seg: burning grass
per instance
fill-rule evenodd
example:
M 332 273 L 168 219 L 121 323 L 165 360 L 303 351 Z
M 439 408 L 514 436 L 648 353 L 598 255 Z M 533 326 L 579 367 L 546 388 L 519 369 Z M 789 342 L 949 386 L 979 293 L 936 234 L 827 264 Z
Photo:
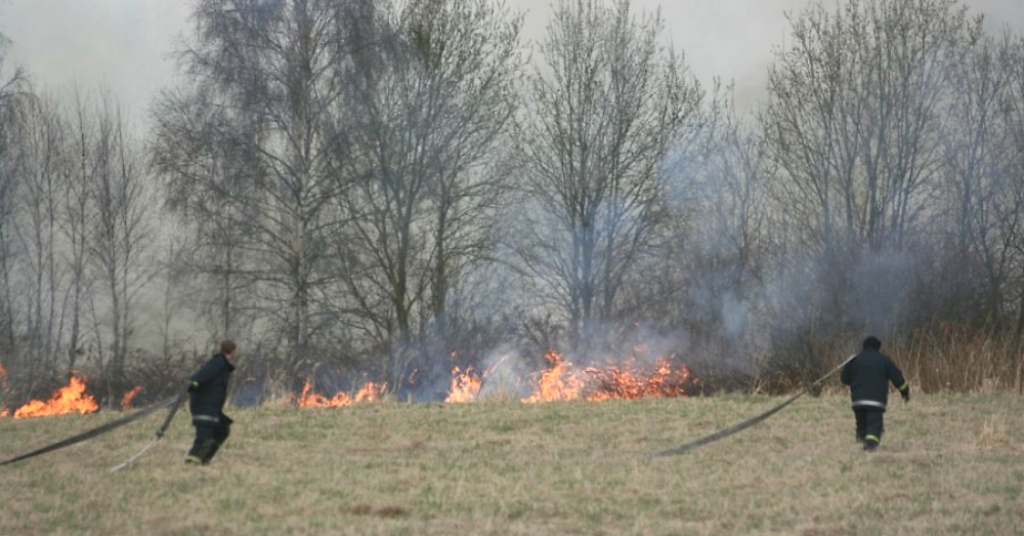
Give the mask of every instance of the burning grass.
M 349 406 L 356 403 L 376 402 L 381 400 L 387 388 L 387 383 L 379 383 L 369 382 L 353 393 L 340 391 L 330 398 L 312 391 L 312 381 L 307 381 L 301 392 L 295 400 L 295 405 L 302 408 L 324 408 Z
M 129 410 L 133 409 L 133 402 L 135 398 L 139 393 L 143 391 L 143 386 L 137 386 L 126 393 L 122 396 L 121 406 L 121 410 Z
M 844 395 L 802 399 L 760 426 L 683 456 L 649 460 L 644 455 L 701 436 L 773 406 L 780 399 L 761 396 L 682 397 L 547 404 L 495 403 L 457 404 L 407 404 L 390 401 L 341 407 L 334 411 L 308 411 L 288 405 L 228 409 L 235 420 L 231 439 L 211 466 L 194 468 L 181 463 L 192 436 L 186 413 L 177 418 L 162 443 L 130 470 L 111 474 L 108 469 L 149 441 L 163 413 L 77 446 L 0 469 L 2 474 L 0 534 L 383 534 L 927 534 L 931 536 L 970 534 L 1019 534 L 1024 532 L 1024 480 L 1017 447 L 1024 442 L 1024 415 L 1019 398 L 1011 395 L 918 395 L 909 406 L 897 401 L 887 416 L 887 431 L 879 453 L 864 454 L 853 441 L 853 418 Z M 18 454 L 117 417 L 109 414 L 0 421 L 0 457 Z
M 674 365 L 669 358 L 659 358 L 653 365 L 646 365 L 634 358 L 617 361 L 610 360 L 603 366 L 576 367 L 559 352 L 549 351 L 545 357 L 549 367 L 529 377 L 519 379 L 511 385 L 505 385 L 498 392 L 527 390 L 530 394 L 520 399 L 524 403 L 553 402 L 577 400 L 597 401 L 617 399 L 631 399 L 685 396 L 695 381 L 686 365 Z M 297 407 L 312 408 L 344 407 L 359 403 L 378 402 L 386 398 L 387 383 L 368 382 L 352 392 L 340 391 L 329 397 L 315 392 L 312 381 L 307 381 L 299 394 L 291 399 Z M 470 403 L 478 400 L 485 384 L 489 382 L 497 365 L 479 374 L 471 365 L 463 369 L 457 366 L 452 369 L 448 392 L 444 399 L 444 403 Z
M 98 411 L 99 407 L 92 395 L 86 393 L 86 380 L 73 376 L 69 381 L 68 385 L 55 391 L 47 401 L 33 400 L 18 408 L 13 414 L 15 419 L 46 416 L 60 415 L 72 413 L 86 414 Z
M 689 369 L 684 365 L 675 366 L 669 358 L 661 357 L 653 364 L 648 365 L 634 358 L 618 361 L 610 360 L 602 366 L 590 366 L 579 369 L 557 352 L 549 352 L 545 357 L 550 365 L 549 369 L 540 373 L 534 382 L 532 394 L 522 401 L 528 403 L 562 401 L 580 399 L 591 401 L 676 397 L 685 396 L 694 382 Z
M 445 399 L 445 403 L 465 403 L 474 401 L 478 395 L 482 386 L 482 378 L 474 373 L 472 367 L 468 367 L 464 372 L 457 366 L 452 371 L 452 377 L 449 392 Z
M 517 392 L 526 389 L 531 393 L 520 400 L 525 403 L 555 402 L 581 399 L 591 401 L 685 396 L 688 388 L 694 381 L 686 365 L 674 367 L 669 358 L 661 358 L 653 365 L 645 365 L 632 358 L 620 362 L 610 361 L 602 367 L 577 368 L 559 353 L 551 350 L 545 357 L 550 367 L 525 379 L 521 378 L 512 385 L 505 385 L 494 392 Z M 92 396 L 87 394 L 84 380 L 72 377 L 68 385 L 56 391 L 49 401 L 32 401 L 15 411 L 14 418 L 42 417 L 76 412 L 89 413 L 100 409 Z M 388 383 L 368 382 L 351 392 L 339 391 L 329 397 L 315 391 L 313 381 L 307 381 L 299 394 L 290 396 L 288 401 L 301 408 L 327 408 L 346 407 L 355 404 L 379 402 L 387 398 Z M 457 366 L 452 369 L 451 383 L 444 403 L 469 403 L 477 400 L 485 383 L 489 381 L 495 367 L 478 374 L 471 366 L 463 370 Z M 124 394 L 120 405 L 122 410 L 133 410 L 133 400 L 144 388 L 137 386 Z M 0 417 L 8 416 L 9 411 L 5 408 L 0 408 Z

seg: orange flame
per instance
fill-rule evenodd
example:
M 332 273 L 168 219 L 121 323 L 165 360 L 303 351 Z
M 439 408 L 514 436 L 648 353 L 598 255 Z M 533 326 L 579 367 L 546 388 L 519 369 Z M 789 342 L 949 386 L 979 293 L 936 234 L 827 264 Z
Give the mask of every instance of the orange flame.
M 648 397 L 672 397 L 685 396 L 687 389 L 697 382 L 685 364 L 674 369 L 670 358 L 662 357 L 654 364 L 639 364 L 635 358 L 609 363 L 604 367 L 574 368 L 573 363 L 566 361 L 561 353 L 551 349 L 545 356 L 550 368 L 533 376 L 531 395 L 519 400 L 524 403 L 532 403 L 577 400 L 598 401 L 613 399 L 636 399 Z M 311 382 L 307 381 L 296 400 L 296 406 L 325 408 L 351 405 L 355 403 L 377 401 L 385 390 L 386 384 L 367 383 L 355 394 L 340 392 L 330 398 L 313 392 Z M 481 374 L 469 367 L 464 370 L 457 366 L 452 369 L 449 390 L 444 403 L 467 403 L 477 400 L 484 382 L 503 359 Z
M 339 392 L 332 397 L 328 398 L 312 391 L 312 381 L 307 381 L 296 402 L 297 407 L 308 407 L 323 408 L 348 406 L 354 403 L 378 401 L 386 389 L 387 383 L 380 383 L 368 382 L 353 395 L 343 392 Z
M 647 397 L 670 397 L 685 396 L 687 386 L 693 381 L 689 369 L 684 365 L 674 370 L 668 358 L 661 358 L 653 368 L 641 366 L 632 361 L 627 362 L 628 368 L 618 364 L 609 364 L 606 368 L 588 367 L 582 371 L 574 370 L 571 363 L 563 360 L 561 354 L 550 350 L 545 357 L 551 365 L 550 369 L 541 373 L 539 380 L 535 383 L 533 393 L 521 401 L 525 403 L 560 401 L 579 399 L 598 401 L 613 399 L 637 399 Z
M 353 398 L 355 403 L 366 402 L 378 402 L 386 389 L 387 383 L 382 383 L 378 384 L 373 382 L 367 382 L 356 394 Z
M 124 395 L 121 402 L 121 406 L 122 410 L 128 410 L 132 409 L 132 402 L 134 398 L 137 394 L 143 390 L 143 386 L 136 386 L 131 390 Z
M 596 384 L 587 399 L 592 401 L 615 399 L 635 399 L 647 397 L 659 398 L 685 396 L 685 388 L 691 380 L 690 371 L 685 365 L 673 370 L 667 358 L 661 358 L 655 366 L 653 371 L 649 372 L 640 367 L 630 370 L 625 370 L 617 366 L 612 366 L 604 370 L 591 368 L 586 371 L 593 375 Z
M 36 400 L 31 401 L 16 410 L 13 418 L 23 418 L 65 414 L 75 412 L 82 414 L 91 413 L 96 411 L 100 408 L 91 395 L 85 394 L 86 386 L 84 382 L 76 377 L 72 377 L 68 385 L 56 391 L 47 402 Z
M 481 378 L 472 372 L 472 367 L 467 367 L 466 372 L 461 372 L 460 367 L 454 367 L 452 371 L 452 378 L 449 393 L 445 400 L 446 403 L 462 403 L 471 402 L 475 399 L 479 392 L 482 384 Z
M 544 358 L 551 364 L 552 368 L 541 373 L 539 379 L 535 384 L 533 393 L 521 401 L 525 403 L 532 403 L 570 400 L 579 398 L 584 385 L 584 378 L 576 371 L 572 370 L 572 363 L 563 360 L 561 354 L 555 351 L 548 351 Z

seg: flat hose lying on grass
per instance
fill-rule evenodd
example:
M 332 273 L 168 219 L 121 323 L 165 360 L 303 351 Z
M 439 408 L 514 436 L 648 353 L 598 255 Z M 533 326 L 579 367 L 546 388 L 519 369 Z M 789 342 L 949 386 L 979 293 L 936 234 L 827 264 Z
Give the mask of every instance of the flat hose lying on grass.
M 0 462 L 0 466 L 9 464 L 47 453 L 82 442 L 118 428 L 148 415 L 164 407 L 174 404 L 176 410 L 184 395 L 178 394 L 144 408 L 140 409 L 133 413 L 82 433 L 7 460 Z M 165 422 L 169 425 L 170 419 L 173 415 L 173 411 Z
M 185 394 L 182 392 L 172 404 L 167 416 L 160 427 L 156 431 L 155 436 L 151 441 L 138 452 L 119 465 L 112 467 L 110 471 L 115 472 L 133 466 L 136 461 L 151 448 L 156 445 L 163 436 L 177 412 L 185 398 Z
M 647 456 L 650 458 L 670 456 L 682 454 L 701 446 L 714 442 L 744 430 L 765 420 L 795 401 L 836 372 L 852 360 L 856 356 L 852 356 L 811 384 L 805 387 L 796 394 L 774 407 L 756 416 L 691 442 L 669 449 L 657 452 Z

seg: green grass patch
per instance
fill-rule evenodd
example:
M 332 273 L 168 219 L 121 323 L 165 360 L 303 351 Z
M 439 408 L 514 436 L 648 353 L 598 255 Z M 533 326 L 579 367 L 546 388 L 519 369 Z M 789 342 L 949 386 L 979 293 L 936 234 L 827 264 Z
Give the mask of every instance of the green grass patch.
M 457 405 L 382 403 L 331 409 L 299 409 L 281 406 L 230 410 L 235 421 L 229 441 L 210 467 L 186 466 L 183 461 L 192 434 L 186 413 L 176 419 L 164 440 L 130 469 L 113 474 L 108 470 L 146 444 L 164 415 L 158 414 L 80 445 L 0 468 L 1 534 L 370 534 L 717 534 L 919 534 L 1024 534 L 1021 456 L 1024 451 L 1024 404 L 1015 395 L 918 395 L 911 404 L 894 403 L 886 418 L 886 433 L 878 453 L 864 453 L 853 440 L 853 416 L 843 395 L 804 398 L 760 425 L 684 455 L 648 460 L 647 455 L 700 437 L 764 411 L 783 399 L 763 396 L 537 404 L 483 403 Z M 0 421 L 0 458 L 12 457 L 119 417 L 104 414 Z

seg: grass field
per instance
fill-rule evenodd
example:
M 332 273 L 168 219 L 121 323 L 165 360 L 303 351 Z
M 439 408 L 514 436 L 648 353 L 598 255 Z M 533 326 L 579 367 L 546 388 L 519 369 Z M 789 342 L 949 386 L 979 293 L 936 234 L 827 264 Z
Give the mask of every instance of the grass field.
M 233 435 L 212 464 L 203 468 L 182 464 L 192 435 L 187 413 L 179 415 L 164 440 L 129 470 L 113 473 L 108 470 L 148 443 L 163 413 L 87 442 L 0 469 L 0 534 L 219 534 L 468 534 L 652 534 L 943 535 L 1024 533 L 1024 405 L 1018 396 L 985 394 L 918 396 L 910 404 L 892 403 L 881 448 L 877 453 L 863 453 L 853 439 L 853 417 L 843 396 L 805 397 L 764 423 L 722 441 L 676 457 L 648 459 L 646 454 L 697 438 L 771 407 L 782 399 L 752 396 L 533 404 L 487 401 L 464 405 L 380 403 L 333 409 L 299 409 L 288 406 L 232 409 Z M 117 418 L 116 411 L 105 414 L 0 421 L 0 458 L 5 459 Z

